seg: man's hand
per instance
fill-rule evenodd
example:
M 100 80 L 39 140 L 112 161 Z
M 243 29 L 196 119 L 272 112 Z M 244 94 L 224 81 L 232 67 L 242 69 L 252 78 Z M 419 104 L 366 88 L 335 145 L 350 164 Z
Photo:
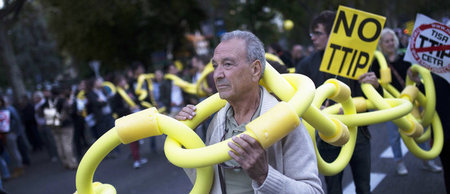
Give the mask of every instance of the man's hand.
M 175 117 L 175 119 L 182 121 L 183 120 L 190 120 L 196 115 L 195 110 L 196 112 L 196 107 L 193 105 L 189 104 L 183 108 L 182 109 Z
M 375 87 L 376 88 L 380 87 L 379 86 L 378 80 L 374 72 L 368 72 L 362 75 L 358 78 L 359 83 L 368 83 Z
M 247 174 L 250 178 L 256 181 L 259 185 L 263 184 L 268 174 L 268 163 L 265 151 L 257 140 L 245 134 L 243 134 L 238 137 L 236 136 L 232 138 L 233 141 L 228 143 L 228 145 L 232 150 L 228 152 L 232 159 L 239 163 L 242 168 Z
M 421 81 L 419 76 L 417 72 L 413 72 L 411 69 L 411 68 L 412 67 L 408 68 L 407 73 L 408 77 L 418 85 L 421 84 Z

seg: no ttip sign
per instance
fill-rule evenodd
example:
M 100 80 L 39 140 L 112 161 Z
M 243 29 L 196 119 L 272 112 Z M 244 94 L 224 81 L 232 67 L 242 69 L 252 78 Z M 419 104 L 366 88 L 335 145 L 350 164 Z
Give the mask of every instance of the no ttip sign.
M 423 24 L 414 30 L 412 34 L 410 48 L 412 55 L 417 62 L 422 65 L 426 67 L 432 71 L 438 73 L 445 73 L 450 71 L 450 65 L 448 62 L 448 57 L 450 57 L 450 29 L 448 26 L 438 23 L 433 23 L 429 24 Z

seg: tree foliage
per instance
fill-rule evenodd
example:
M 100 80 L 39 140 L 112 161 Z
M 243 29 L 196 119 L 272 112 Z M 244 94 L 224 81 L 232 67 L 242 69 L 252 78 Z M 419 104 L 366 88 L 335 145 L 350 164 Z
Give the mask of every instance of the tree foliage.
M 21 70 L 27 88 L 33 89 L 37 85 L 44 82 L 53 82 L 55 77 L 65 69 L 68 69 L 62 62 L 61 58 L 56 46 L 56 43 L 50 33 L 48 32 L 47 27 L 42 8 L 38 3 L 33 2 L 25 4 L 22 12 L 19 17 L 19 20 L 11 27 L 10 32 L 11 42 L 12 42 L 17 63 Z
M 0 8 L 0 64 L 5 71 L 8 83 L 11 87 L 13 92 L 16 99 L 25 95 L 26 91 L 25 86 L 22 79 L 22 74 L 17 64 L 15 55 L 9 34 L 9 30 L 14 23 L 16 23 L 19 14 L 26 0 L 18 0 L 14 1 L 4 1 L 3 7 Z
M 195 0 L 176 1 L 172 0 L 161 1 L 157 0 L 140 0 L 126 1 L 118 0 L 102 1 L 80 0 L 75 1 L 63 0 L 41 0 L 48 11 L 48 18 L 51 30 L 55 33 L 60 48 L 66 51 L 78 61 L 82 63 L 92 60 L 100 60 L 104 68 L 117 69 L 137 60 L 147 63 L 151 63 L 151 52 L 156 51 L 165 51 L 177 53 L 184 38 L 185 33 L 199 28 L 200 21 L 205 18 L 205 14 L 198 6 Z

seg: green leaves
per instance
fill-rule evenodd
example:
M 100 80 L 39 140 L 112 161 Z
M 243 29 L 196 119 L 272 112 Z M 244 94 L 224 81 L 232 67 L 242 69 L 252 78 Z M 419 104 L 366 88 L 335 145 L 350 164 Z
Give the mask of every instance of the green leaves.
M 186 32 L 193 30 L 198 29 L 200 23 L 205 17 L 203 11 L 198 8 L 197 1 L 193 0 L 181 1 L 163 1 L 153 0 L 147 1 L 143 0 L 127 1 L 114 0 L 106 1 L 100 1 L 82 0 L 76 1 L 42 0 L 46 8 L 53 11 L 48 13 L 49 22 L 52 32 L 55 34 L 60 47 L 79 59 L 80 61 L 99 60 L 103 63 L 102 67 L 122 68 L 133 61 L 140 60 L 147 64 L 151 61 L 151 53 L 154 51 L 166 51 L 170 42 L 179 42 L 183 39 Z M 171 46 L 176 50 L 179 46 L 175 45 Z

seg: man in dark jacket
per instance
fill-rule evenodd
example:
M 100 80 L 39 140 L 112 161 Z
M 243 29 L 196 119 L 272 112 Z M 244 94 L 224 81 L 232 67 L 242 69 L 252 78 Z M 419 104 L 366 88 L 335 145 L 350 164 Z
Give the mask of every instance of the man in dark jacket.
M 87 109 L 88 115 L 92 113 L 95 121 L 93 128 L 93 134 L 95 139 L 97 139 L 107 131 L 113 127 L 114 127 L 114 119 L 112 116 L 112 111 L 109 102 L 108 96 L 104 93 L 102 84 L 103 80 L 100 78 L 96 78 L 95 80 L 91 80 L 88 84 L 87 92 L 86 96 L 88 100 Z
M 327 44 L 336 13 L 332 11 L 323 11 L 318 16 L 313 19 L 310 30 L 311 30 L 310 36 L 316 51 L 314 53 L 303 60 L 296 66 L 296 73 L 303 74 L 311 78 L 317 87 L 321 85 L 327 80 L 331 78 L 336 78 L 348 85 L 350 88 L 353 96 L 364 96 L 359 83 L 369 83 L 380 90 L 380 88 L 374 72 L 369 72 L 361 76 L 358 81 L 340 77 L 327 73 L 319 71 L 321 63 Z M 367 126 L 359 126 L 355 148 L 353 155 L 349 163 L 351 167 L 356 189 L 356 193 L 370 193 L 370 168 L 371 164 L 370 153 L 370 134 Z M 334 161 L 340 152 L 340 147 L 335 147 L 319 139 L 317 142 L 317 146 L 323 158 L 326 162 L 330 162 Z M 333 176 L 325 176 L 327 187 L 327 193 L 331 194 L 342 193 L 342 181 L 343 171 L 338 174 Z M 326 101 L 325 106 L 328 106 L 328 101 Z

